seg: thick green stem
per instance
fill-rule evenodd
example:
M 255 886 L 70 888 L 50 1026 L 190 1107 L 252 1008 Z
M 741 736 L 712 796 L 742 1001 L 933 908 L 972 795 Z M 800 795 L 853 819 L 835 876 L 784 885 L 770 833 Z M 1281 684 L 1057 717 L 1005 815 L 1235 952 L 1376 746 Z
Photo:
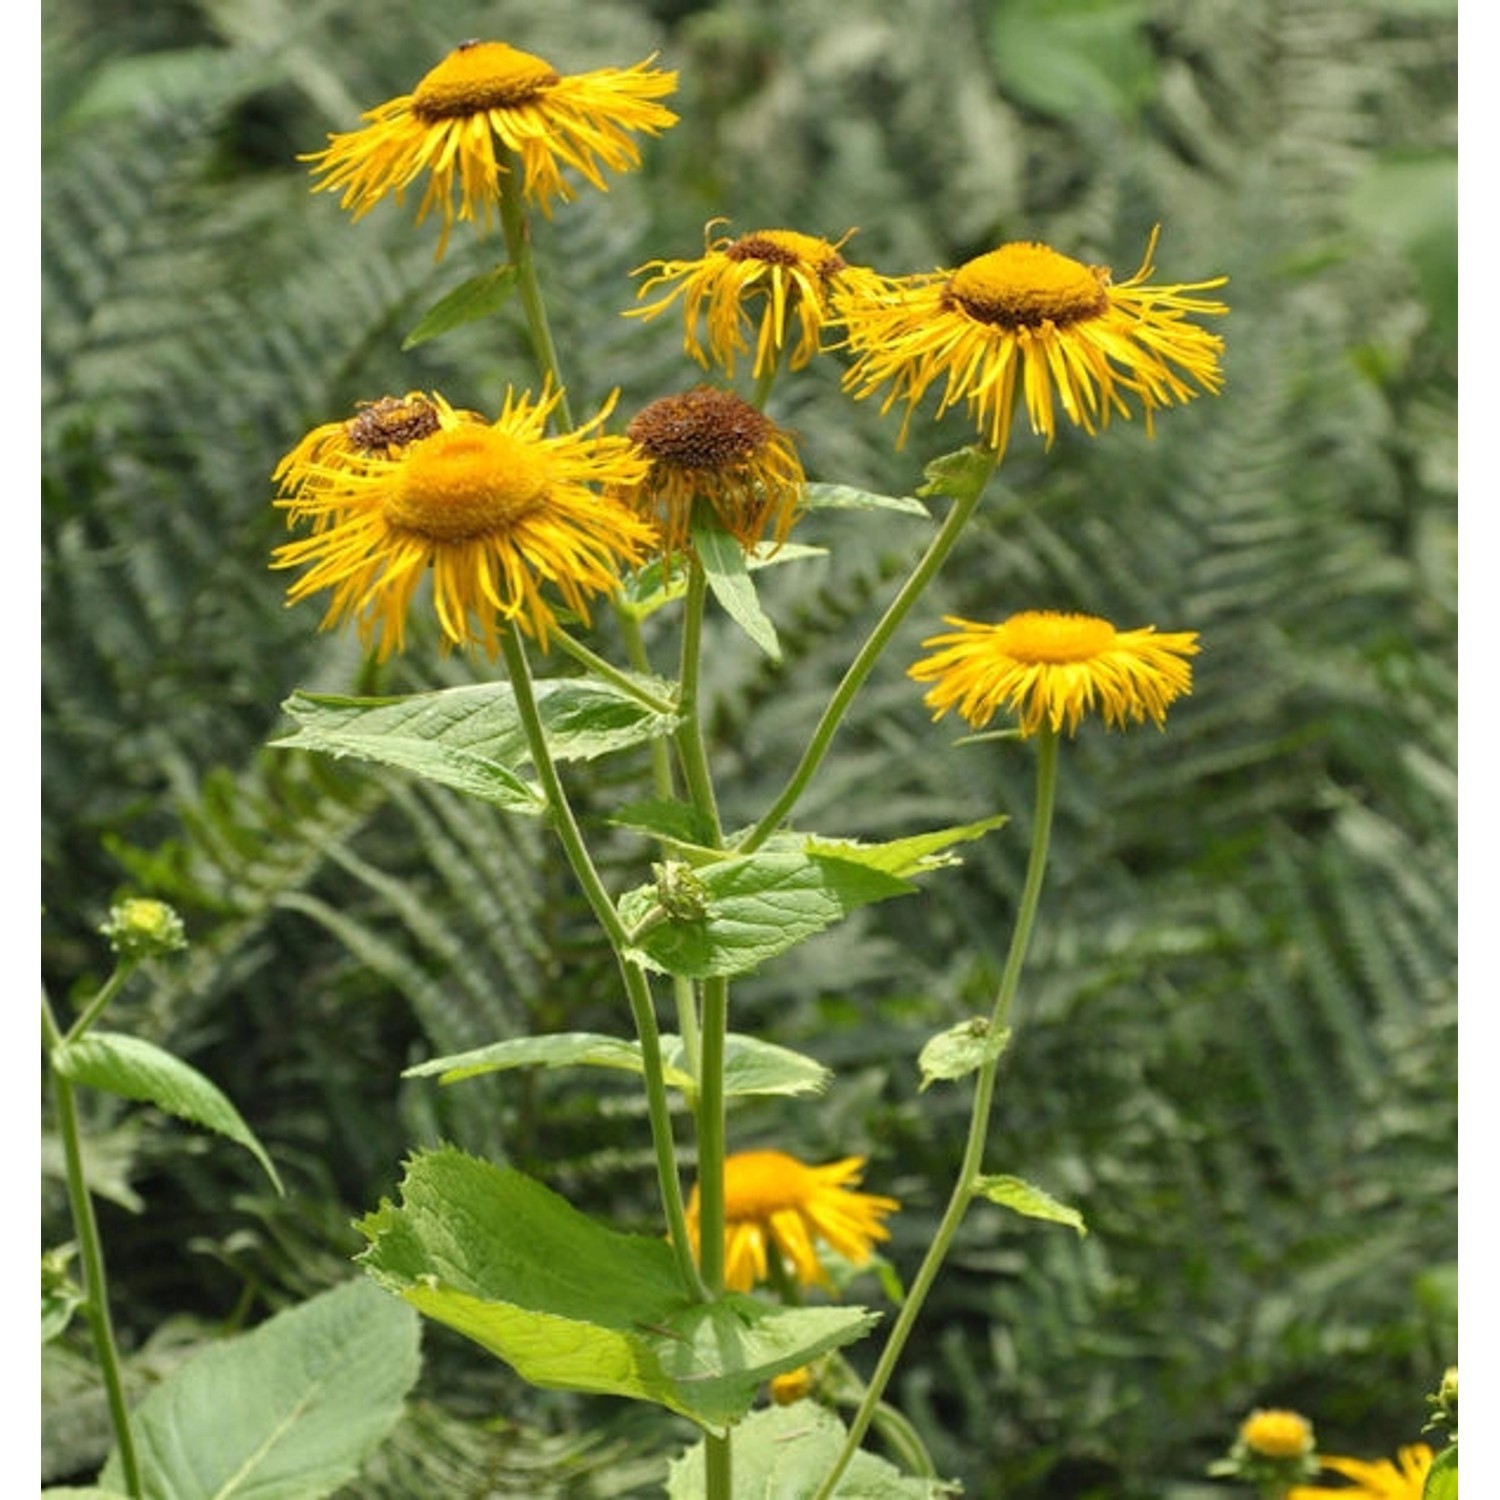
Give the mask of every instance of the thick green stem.
M 81 1133 L 72 1083 L 53 1067 L 51 1077 L 57 1122 L 63 1145 L 70 1210 L 79 1245 L 85 1283 L 87 1315 L 104 1384 L 125 1487 L 130 1498 L 144 1495 L 110 1310 L 102 1244 L 83 1168 Z M 42 1030 L 44 1047 L 49 1059 L 65 1042 L 45 996 L 42 1002 Z M 84 1017 L 96 1016 L 103 1007 L 99 1000 L 117 992 L 131 966 L 122 963 Z M 69 1037 L 82 1028 L 76 1023 Z
M 593 912 L 613 946 L 641 1044 L 648 1108 L 660 1186 L 671 1241 L 686 1288 L 697 1300 L 708 1300 L 708 1293 L 698 1272 L 687 1233 L 684 1203 L 676 1167 L 674 1141 L 658 1031 L 650 988 L 642 969 L 627 958 L 628 935 L 594 865 L 552 759 L 537 706 L 526 653 L 514 630 L 502 631 L 503 650 L 519 714 L 526 733 L 531 756 L 551 812 L 553 825 Z
M 699 695 L 702 629 L 707 595 L 707 578 L 701 563 L 695 556 L 689 558 L 688 586 L 684 605 L 678 706 L 681 722 L 676 736 L 679 756 L 690 797 L 695 807 L 708 823 L 715 846 L 722 843 L 722 832 L 703 737 L 699 711 Z
M 737 848 L 742 852 L 754 852 L 775 831 L 803 793 L 823 761 L 854 698 L 891 639 L 947 557 L 980 500 L 989 475 L 973 486 L 972 492 L 956 498 L 936 536 L 852 662 L 828 704 L 795 771 L 775 802 Z
M 963 1159 L 950 1199 L 883 1349 L 837 1461 L 813 1499 L 827 1500 L 859 1447 L 968 1208 L 978 1189 L 998 1068 L 999 1054 L 993 1054 L 979 1067 Z M 1009 1020 L 1038 908 L 1048 855 L 1055 794 L 1059 736 L 1051 728 L 1043 728 L 1038 735 L 1038 758 L 1034 829 L 1024 887 L 1005 965 L 989 1019 L 990 1036 L 998 1036 Z
M 508 157 L 501 163 L 499 211 L 510 263 L 516 274 L 517 293 L 520 297 L 535 357 L 542 374 L 561 393 L 557 410 L 564 431 L 571 431 L 574 426 L 560 364 L 537 274 L 531 246 L 530 229 L 515 161 Z

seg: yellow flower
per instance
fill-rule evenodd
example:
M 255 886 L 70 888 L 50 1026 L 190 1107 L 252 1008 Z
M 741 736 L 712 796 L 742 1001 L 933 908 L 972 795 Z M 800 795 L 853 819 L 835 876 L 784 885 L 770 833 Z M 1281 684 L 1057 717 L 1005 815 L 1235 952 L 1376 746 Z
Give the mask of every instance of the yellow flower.
M 866 1157 L 852 1157 L 820 1166 L 809 1166 L 787 1153 L 770 1150 L 731 1154 L 725 1161 L 726 1238 L 725 1279 L 729 1288 L 746 1292 L 769 1276 L 772 1253 L 805 1285 L 829 1282 L 814 1245 L 820 1239 L 857 1267 L 871 1259 L 874 1244 L 890 1237 L 881 1220 L 900 1206 L 897 1200 L 850 1190 L 861 1180 Z M 695 1251 L 699 1248 L 699 1193 L 695 1185 L 687 1207 L 687 1224 Z
M 927 639 L 924 646 L 945 648 L 908 669 L 913 680 L 934 682 L 924 699 L 938 719 L 953 707 L 974 727 L 980 727 L 1004 707 L 1019 714 L 1021 734 L 1029 736 L 1045 726 L 1072 734 L 1086 712 L 1097 711 L 1109 727 L 1120 727 L 1149 718 L 1161 727 L 1170 702 L 1191 690 L 1191 667 L 1183 658 L 1198 653 L 1197 632 L 1155 634 L 1154 626 L 1122 632 L 1107 621 L 1088 615 L 1041 611 L 1018 613 L 995 625 L 945 617 L 956 631 Z
M 1008 243 L 951 271 L 937 271 L 840 293 L 835 302 L 855 358 L 845 377 L 845 387 L 860 399 L 889 384 L 882 411 L 903 399 L 908 403 L 902 441 L 915 407 L 935 381 L 944 383 L 937 416 L 964 400 L 984 442 L 1003 457 L 1019 390 L 1032 427 L 1050 445 L 1057 431 L 1059 406 L 1069 420 L 1093 435 L 1115 412 L 1128 419 L 1132 397 L 1144 413 L 1148 434 L 1155 409 L 1191 399 L 1199 389 L 1216 394 L 1223 382 L 1218 364 L 1224 341 L 1186 318 L 1227 312 L 1224 303 L 1192 294 L 1223 285 L 1227 277 L 1186 284 L 1149 286 L 1157 235 L 1153 232 L 1138 272 L 1118 285 L 1107 268 L 1083 264 L 1039 243 Z
M 772 1402 L 777 1405 L 789 1405 L 803 1399 L 811 1393 L 814 1384 L 813 1373 L 809 1366 L 801 1366 L 773 1377 L 769 1382 L 769 1392 Z
M 627 426 L 627 434 L 650 465 L 639 483 L 614 491 L 617 497 L 658 523 L 665 556 L 687 549 L 696 505 L 707 505 L 719 522 L 749 552 L 769 530 L 775 547 L 781 546 L 797 516 L 806 480 L 792 439 L 759 410 L 733 393 L 701 386 L 685 393 L 661 398 L 642 409 Z
M 705 368 L 711 359 L 732 377 L 736 358 L 749 352 L 747 332 L 752 323 L 746 304 L 759 301 L 760 317 L 752 374 L 758 378 L 773 371 L 791 337 L 794 316 L 800 331 L 789 361 L 791 369 L 803 368 L 820 348 L 823 327 L 833 320 L 833 297 L 838 290 L 874 294 L 883 281 L 874 271 L 847 263 L 840 252 L 853 230 L 834 242 L 786 229 L 757 230 L 734 238 L 708 238 L 716 219 L 705 228 L 705 254 L 697 260 L 657 260 L 637 268 L 636 274 L 655 272 L 638 288 L 638 301 L 660 286 L 672 288 L 653 303 L 627 311 L 626 316 L 655 317 L 682 297 L 686 324 L 684 350 Z M 700 318 L 707 321 L 707 348 L 699 337 Z
M 1257 1409 L 1248 1416 L 1240 1427 L 1239 1438 L 1246 1448 L 1258 1456 L 1276 1459 L 1299 1458 L 1310 1454 L 1314 1448 L 1314 1437 L 1311 1423 L 1296 1411 L 1273 1409 Z
M 1321 1465 L 1351 1481 L 1349 1486 L 1295 1486 L 1287 1492 L 1287 1500 L 1325 1500 L 1329 1496 L 1337 1496 L 1347 1500 L 1422 1500 L 1426 1479 L 1434 1458 L 1433 1450 L 1423 1442 L 1399 1448 L 1396 1463 L 1384 1458 L 1371 1462 L 1345 1457 L 1321 1455 Z
M 443 255 L 455 216 L 487 230 L 499 191 L 499 179 L 513 155 L 520 158 L 524 196 L 550 214 L 552 200 L 575 196 L 560 168 L 573 168 L 594 187 L 606 190 L 602 169 L 629 170 L 640 165 L 640 152 L 629 131 L 656 135 L 678 118 L 656 101 L 674 90 L 677 74 L 652 68 L 654 56 L 625 69 L 605 68 L 575 75 L 560 75 L 547 61 L 498 41 L 470 41 L 458 47 L 422 78 L 412 93 L 397 97 L 363 114 L 366 124 L 357 131 L 330 135 L 328 148 L 304 157 L 323 178 L 313 190 L 342 191 L 341 204 L 358 219 L 389 194 L 401 202 L 407 189 L 425 170 L 430 176 L 416 216 L 418 224 L 436 207 L 444 220 L 437 255 Z
M 277 467 L 282 494 L 274 503 L 288 512 L 288 522 L 311 521 L 312 534 L 275 550 L 273 568 L 307 568 L 288 590 L 289 604 L 327 588 L 333 591 L 322 628 L 356 619 L 361 640 L 383 658 L 403 648 L 406 617 L 419 584 L 429 571 L 445 648 L 476 643 L 497 655 L 500 626 L 514 623 L 544 643 L 556 616 L 540 589 L 552 584 L 570 608 L 587 620 L 589 596 L 617 589 L 619 567 L 639 563 L 655 541 L 654 529 L 624 506 L 593 489 L 637 482 L 647 467 L 627 438 L 597 435 L 614 398 L 585 426 L 566 436 L 546 437 L 544 427 L 562 392 L 517 398 L 510 392 L 494 424 L 453 408 L 440 396 L 404 398 L 408 415 L 422 403 L 435 415 L 435 428 L 413 439 L 362 447 L 361 423 L 380 403 L 344 426 L 341 437 L 331 424 L 305 437 Z

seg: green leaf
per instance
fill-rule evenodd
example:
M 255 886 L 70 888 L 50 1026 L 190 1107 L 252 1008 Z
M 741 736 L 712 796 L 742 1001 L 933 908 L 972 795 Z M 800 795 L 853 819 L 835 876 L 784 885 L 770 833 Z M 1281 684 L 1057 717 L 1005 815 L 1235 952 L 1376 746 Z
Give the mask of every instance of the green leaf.
M 178 1368 L 148 1394 L 131 1415 L 147 1500 L 318 1500 L 354 1480 L 364 1459 L 388 1435 L 419 1372 L 419 1323 L 407 1307 L 364 1280 L 354 1280 L 279 1314 L 250 1332 L 211 1347 Z M 123 1484 L 118 1455 L 112 1456 L 100 1479 L 107 1486 Z
M 494 314 L 508 301 L 514 290 L 516 275 L 514 267 L 507 264 L 474 276 L 446 295 L 429 309 L 400 345 L 403 351 L 412 349 L 455 328 Z
M 921 1077 L 920 1090 L 925 1091 L 934 1081 L 951 1081 L 966 1076 L 1003 1052 L 1013 1034 L 1006 1027 L 992 1033 L 988 1018 L 977 1017 L 958 1023 L 930 1039 L 923 1047 L 918 1060 Z
M 73 1281 L 69 1271 L 70 1264 L 79 1251 L 76 1243 L 68 1243 L 43 1252 L 41 1260 L 41 1343 L 46 1344 L 66 1330 L 74 1313 L 86 1300 L 82 1288 Z
M 808 510 L 829 509 L 889 510 L 931 519 L 931 513 L 919 499 L 911 496 L 891 496 L 869 492 L 846 485 L 823 483 L 809 483 L 804 490 L 804 505 Z
M 647 968 L 691 978 L 743 974 L 839 921 L 859 906 L 913 892 L 915 885 L 888 872 L 847 858 L 797 851 L 768 851 L 703 866 L 696 872 L 706 903 L 707 915 L 699 920 L 671 919 L 662 910 L 654 882 L 626 893 L 619 902 L 620 919 L 636 936 L 629 955 Z
M 755 644 L 773 660 L 780 661 L 780 646 L 774 626 L 762 609 L 747 567 L 744 550 L 736 539 L 718 527 L 699 523 L 692 527 L 693 546 L 705 573 L 709 587 L 717 601 Z
M 1079 1212 L 1053 1198 L 1043 1190 L 1017 1177 L 1005 1175 L 981 1176 L 976 1183 L 977 1192 L 989 1200 L 1024 1216 L 1064 1224 L 1074 1228 L 1082 1237 L 1088 1230 Z
M 822 838 L 815 836 L 796 836 L 807 853 L 844 859 L 903 878 L 959 863 L 958 857 L 950 852 L 953 844 L 975 840 L 1010 821 L 1006 815 L 996 815 L 970 824 L 946 828 L 876 844 Z M 767 847 L 776 848 L 781 840 L 772 840 Z
M 261 1165 L 280 1194 L 285 1191 L 268 1154 L 228 1098 L 213 1083 L 187 1063 L 151 1043 L 123 1034 L 94 1031 L 53 1051 L 53 1065 L 61 1075 L 74 1082 L 132 1100 L 148 1102 L 170 1114 L 223 1135 L 248 1150 Z
M 720 852 L 712 847 L 713 833 L 702 813 L 691 805 L 671 798 L 652 798 L 626 804 L 609 816 L 609 823 L 656 839 L 694 864 L 719 857 Z
M 297 733 L 272 742 L 279 747 L 308 749 L 338 756 L 351 755 L 406 770 L 513 811 L 539 813 L 546 807 L 542 794 L 520 773 L 531 757 L 509 683 L 485 683 L 396 698 L 362 698 L 296 693 L 283 707 L 300 724 Z M 671 732 L 677 720 L 650 710 L 618 687 L 591 678 L 540 679 L 535 685 L 539 711 L 551 751 L 558 760 L 588 759 L 633 746 Z
M 619 1069 L 639 1074 L 644 1072 L 640 1043 L 592 1033 L 566 1033 L 513 1039 L 457 1054 L 430 1060 L 405 1070 L 402 1077 L 437 1076 L 441 1085 L 500 1071 L 530 1066 L 557 1068 L 582 1065 Z M 822 1092 L 832 1076 L 823 1065 L 803 1055 L 755 1037 L 729 1033 L 725 1040 L 724 1090 L 727 1096 L 808 1094 Z M 680 1038 L 670 1034 L 661 1035 L 665 1079 L 669 1086 L 690 1090 L 695 1085 Z
M 734 1430 L 734 1494 L 764 1500 L 805 1500 L 814 1495 L 834 1465 L 847 1435 L 844 1425 L 831 1411 L 810 1400 L 783 1406 L 772 1406 L 756 1412 Z M 836 1500 L 930 1500 L 959 1493 L 959 1487 L 939 1480 L 904 1475 L 893 1464 L 866 1451 L 857 1452 L 833 1493 Z M 704 1446 L 701 1442 L 669 1465 L 666 1494 L 669 1500 L 706 1500 Z
M 1424 1484 L 1423 1500 L 1458 1500 L 1458 1448 L 1456 1442 L 1438 1453 L 1434 1459 Z
M 994 454 L 983 447 L 972 445 L 931 460 L 924 468 L 924 482 L 916 492 L 919 497 L 930 498 L 944 495 L 957 500 L 973 499 L 986 487 L 995 470 Z
M 590 1220 L 548 1189 L 513 1169 L 502 1169 L 447 1147 L 411 1160 L 401 1187 L 401 1207 L 387 1202 L 357 1225 L 371 1244 L 358 1258 L 374 1278 L 428 1316 L 485 1347 L 535 1385 L 652 1401 L 717 1431 L 745 1414 L 763 1382 L 863 1335 L 877 1319 L 863 1308 L 786 1308 L 736 1293 L 706 1305 L 688 1297 L 678 1276 L 676 1258 L 664 1240 L 614 1232 Z
M 1134 118 L 1157 91 L 1157 66 L 1144 28 L 1145 14 L 1138 0 L 1012 0 L 991 10 L 990 34 L 991 52 L 1003 89 L 1013 97 L 1045 115 L 1071 121 L 1083 116 L 1105 114 L 1124 121 Z
M 129 1500 L 124 1491 L 94 1487 L 49 1487 L 40 1491 L 41 1500 Z

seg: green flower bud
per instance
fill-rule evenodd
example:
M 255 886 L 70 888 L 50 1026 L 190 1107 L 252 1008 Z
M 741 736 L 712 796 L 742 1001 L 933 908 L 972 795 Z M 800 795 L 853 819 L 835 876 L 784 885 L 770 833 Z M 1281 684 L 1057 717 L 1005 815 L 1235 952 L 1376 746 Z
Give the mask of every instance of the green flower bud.
M 112 906 L 108 918 L 98 930 L 109 940 L 112 950 L 121 958 L 140 959 L 168 954 L 185 948 L 187 944 L 183 923 L 173 908 L 157 899 L 131 898 Z

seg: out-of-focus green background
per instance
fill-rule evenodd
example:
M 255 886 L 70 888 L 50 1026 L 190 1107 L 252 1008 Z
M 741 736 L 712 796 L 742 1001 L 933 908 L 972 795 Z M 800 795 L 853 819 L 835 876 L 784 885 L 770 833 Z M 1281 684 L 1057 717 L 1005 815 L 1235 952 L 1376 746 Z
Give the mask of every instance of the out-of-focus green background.
M 659 54 L 680 76 L 677 128 L 645 148 L 645 167 L 536 224 L 537 249 L 577 410 L 621 387 L 621 411 L 696 381 L 676 320 L 624 320 L 643 260 L 699 254 L 706 220 L 854 238 L 847 253 L 890 274 L 947 266 L 1010 238 L 1035 238 L 1128 275 L 1159 222 L 1158 280 L 1229 275 L 1225 394 L 1090 438 L 1019 435 L 971 533 L 870 684 L 797 820 L 827 834 L 882 837 L 1009 811 L 1015 821 L 914 898 L 875 909 L 740 987 L 733 1022 L 821 1056 L 840 1076 L 826 1099 L 734 1115 L 732 1146 L 775 1144 L 815 1160 L 868 1152 L 870 1189 L 901 1198 L 889 1259 L 914 1268 L 957 1165 L 966 1093 L 915 1087 L 920 1042 L 988 1002 L 1026 855 L 1030 757 L 1014 748 L 954 749 L 902 673 L 940 616 L 1055 606 L 1203 633 L 1193 692 L 1162 735 L 1085 732 L 1068 748 L 1050 881 L 989 1156 L 1082 1209 L 1090 1236 L 976 1210 L 891 1392 L 971 1497 L 1188 1500 L 1226 1492 L 1203 1475 L 1252 1405 L 1293 1405 L 1314 1419 L 1325 1450 L 1372 1456 L 1416 1439 L 1443 1365 L 1456 1357 L 1455 766 L 1456 15 L 1451 0 L 955 0 L 440 4 L 196 0 L 133 6 L 58 0 L 43 10 L 44 967 L 54 998 L 96 986 L 108 962 L 94 928 L 118 892 L 165 896 L 186 918 L 193 949 L 132 989 L 114 1022 L 171 1046 L 223 1085 L 273 1152 L 293 1191 L 272 1199 L 248 1157 L 132 1106 L 90 1112 L 118 1312 L 137 1390 L 195 1346 L 348 1276 L 355 1218 L 392 1190 L 407 1150 L 444 1139 L 521 1166 L 618 1226 L 657 1232 L 646 1129 L 634 1091 L 565 1072 L 441 1089 L 397 1075 L 420 1058 L 530 1031 L 628 1028 L 609 962 L 542 831 L 393 775 L 268 749 L 292 689 L 401 691 L 469 680 L 487 664 L 438 657 L 431 640 L 374 674 L 350 637 L 318 635 L 316 606 L 284 609 L 269 470 L 302 432 L 382 393 L 431 388 L 478 410 L 535 381 L 516 314 L 401 351 L 424 308 L 500 254 L 465 230 L 435 264 L 435 231 L 388 204 L 354 227 L 297 162 L 472 36 L 507 40 L 574 72 Z M 418 1400 L 351 1496 L 644 1496 L 691 1433 L 649 1409 L 538 1392 L 431 1328 Z M 780 785 L 832 683 L 930 532 L 919 521 L 820 514 L 798 532 L 828 557 L 761 575 L 787 651 L 776 668 L 732 629 L 710 637 L 711 735 L 728 823 L 752 817 Z M 896 416 L 847 401 L 833 354 L 775 392 L 813 478 L 909 494 L 925 461 L 969 440 L 964 418 L 920 412 L 899 454 Z M 80 1336 L 45 1356 L 45 1476 L 90 1475 L 108 1433 Z M 619 762 L 576 784 L 591 817 L 646 789 L 645 767 Z M 67 1237 L 60 1183 L 43 1171 L 46 1241 Z M 649 856 L 596 828 L 620 881 Z

